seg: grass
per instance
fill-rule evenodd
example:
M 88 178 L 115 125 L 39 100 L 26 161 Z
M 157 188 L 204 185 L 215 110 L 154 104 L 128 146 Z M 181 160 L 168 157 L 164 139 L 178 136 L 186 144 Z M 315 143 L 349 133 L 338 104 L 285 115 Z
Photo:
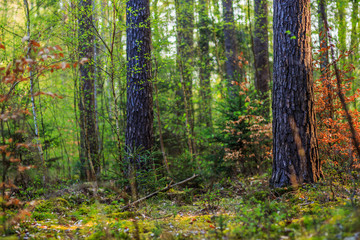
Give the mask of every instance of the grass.
M 201 239 L 344 239 L 351 240 L 360 238 L 360 214 L 357 196 L 352 197 L 351 188 L 343 184 L 323 182 L 312 185 L 306 185 L 296 190 L 292 189 L 271 190 L 267 184 L 267 175 L 250 178 L 243 178 L 235 182 L 206 191 L 199 189 L 187 190 L 173 190 L 166 194 L 161 194 L 142 203 L 131 211 L 121 212 L 121 208 L 124 204 L 124 200 L 116 198 L 113 193 L 109 193 L 113 199 L 106 199 L 106 195 L 98 196 L 86 201 L 77 197 L 72 193 L 60 197 L 43 200 L 36 200 L 31 210 L 31 216 L 10 226 L 13 234 L 6 239 L 15 239 L 26 236 L 32 239 Z M 90 198 L 85 195 L 79 195 L 83 198 Z

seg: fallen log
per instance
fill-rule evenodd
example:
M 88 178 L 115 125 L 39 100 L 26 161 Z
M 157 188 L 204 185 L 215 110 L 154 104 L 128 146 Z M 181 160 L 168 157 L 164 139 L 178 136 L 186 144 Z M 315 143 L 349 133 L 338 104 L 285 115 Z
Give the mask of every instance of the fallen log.
M 164 192 L 176 186 L 183 184 L 192 180 L 198 177 L 200 175 L 193 175 L 193 176 L 177 183 L 173 184 L 171 184 L 171 183 L 162 189 L 159 190 L 148 195 L 133 202 L 121 208 L 121 211 L 123 211 L 145 200 L 155 196 L 160 193 L 163 192 Z

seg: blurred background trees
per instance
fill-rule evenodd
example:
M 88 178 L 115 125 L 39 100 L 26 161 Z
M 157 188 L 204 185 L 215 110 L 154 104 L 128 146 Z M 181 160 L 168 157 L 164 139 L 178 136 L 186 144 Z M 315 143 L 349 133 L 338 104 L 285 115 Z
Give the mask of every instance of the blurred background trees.
M 146 0 L 146 17 L 141 19 L 143 9 L 136 9 L 138 1 L 112 0 L 28 0 L 28 15 L 24 1 L 0 1 L 0 71 L 1 80 L 0 95 L 2 100 L 10 92 L 15 96 L 21 96 L 21 101 L 1 100 L 1 134 L 3 150 L 2 181 L 17 179 L 18 185 L 24 187 L 42 183 L 42 168 L 32 168 L 20 174 L 17 163 L 10 163 L 9 140 L 21 142 L 25 140 L 35 144 L 38 136 L 43 154 L 36 148 L 25 150 L 24 166 L 40 165 L 43 157 L 49 183 L 59 181 L 114 180 L 120 189 L 129 184 L 129 160 L 139 154 L 139 161 L 147 164 L 146 169 L 135 174 L 139 191 L 147 191 L 168 177 L 178 180 L 200 173 L 202 182 L 209 185 L 220 178 L 265 173 L 270 175 L 272 158 L 271 104 L 284 108 L 275 102 L 271 103 L 273 83 L 273 66 L 277 59 L 292 61 L 289 56 L 296 56 L 287 49 L 275 56 L 273 38 L 275 33 L 287 39 L 284 43 L 299 41 L 301 37 L 289 26 L 273 25 L 274 10 L 272 1 L 260 0 Z M 345 124 L 339 132 L 334 124 L 344 124 L 343 113 L 339 110 L 337 96 L 331 92 L 336 87 L 328 53 L 329 44 L 321 16 L 325 15 L 332 29 L 332 39 L 344 81 L 343 85 L 351 112 L 356 117 L 357 112 L 359 37 L 358 0 L 328 1 L 320 0 L 309 4 L 308 19 L 312 29 L 307 40 L 309 60 L 313 57 L 314 71 L 305 73 L 314 79 L 316 106 L 319 135 L 319 156 L 322 163 L 334 162 L 351 157 L 357 161 L 352 148 L 343 149 L 352 139 Z M 20 81 L 14 86 L 6 82 L 7 71 L 14 71 L 18 60 L 24 58 L 39 61 L 44 69 L 35 68 L 33 86 L 27 81 Z M 10 115 L 16 109 L 31 110 L 30 87 L 32 86 L 38 127 L 31 116 Z M 27 55 L 27 49 L 33 40 L 37 47 Z M 26 132 L 16 138 L 17 130 Z M 24 70 L 23 77 L 28 78 L 30 73 Z M 139 81 L 138 90 L 132 84 Z M 138 140 L 147 138 L 147 143 Z M 352 21 L 345 21 L 348 15 Z M 294 78 L 300 74 L 293 72 Z M 19 77 L 19 71 L 13 75 Z

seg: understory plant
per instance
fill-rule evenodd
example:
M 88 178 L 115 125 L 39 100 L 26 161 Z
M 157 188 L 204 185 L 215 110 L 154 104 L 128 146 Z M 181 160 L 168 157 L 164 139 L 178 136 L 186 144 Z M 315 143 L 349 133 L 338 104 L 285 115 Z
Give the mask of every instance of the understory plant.
M 225 121 L 226 123 L 222 135 L 219 140 L 224 143 L 225 154 L 224 157 L 224 164 L 232 169 L 233 173 L 239 173 L 245 175 L 252 175 L 266 172 L 270 165 L 272 157 L 272 132 L 271 123 L 261 114 L 265 112 L 260 108 L 265 106 L 260 106 L 264 103 L 257 99 L 257 93 L 252 89 L 250 89 L 250 84 L 246 81 L 240 83 L 236 82 L 232 83 L 240 87 L 239 96 L 235 99 L 228 99 L 229 105 L 224 111 Z

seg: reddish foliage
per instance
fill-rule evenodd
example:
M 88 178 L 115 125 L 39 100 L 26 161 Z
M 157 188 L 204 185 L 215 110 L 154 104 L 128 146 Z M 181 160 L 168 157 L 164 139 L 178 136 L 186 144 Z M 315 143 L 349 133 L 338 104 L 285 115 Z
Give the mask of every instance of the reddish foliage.
M 24 166 L 21 160 L 23 155 L 31 151 L 35 150 L 36 145 L 31 142 L 31 134 L 28 134 L 26 130 L 18 129 L 24 122 L 23 120 L 30 115 L 30 111 L 21 104 L 25 98 L 29 98 L 30 94 L 26 94 L 25 90 L 17 87 L 21 82 L 29 83 L 30 77 L 30 70 L 34 81 L 48 72 L 52 72 L 56 70 L 64 70 L 74 65 L 65 62 L 55 63 L 49 62 L 55 60 L 58 62 L 64 55 L 60 46 L 51 47 L 51 46 L 41 48 L 40 43 L 25 36 L 22 41 L 26 44 L 24 56 L 10 62 L 5 66 L 0 66 L 0 81 L 2 85 L 0 96 L 0 121 L 1 125 L 0 155 L 4 173 L 2 183 L 0 180 L 0 204 L 3 210 L 7 208 L 14 207 L 20 208 L 22 204 L 17 198 L 10 197 L 13 192 L 17 188 L 8 177 L 5 183 L 6 175 L 13 168 L 19 176 L 25 171 L 36 167 L 33 165 Z M 22 209 L 17 215 L 10 217 L 6 216 L 5 210 L 3 214 L 4 226 L 10 227 L 19 222 L 31 213 L 26 209 Z M 54 93 L 38 91 L 34 96 L 46 95 L 55 98 L 63 98 Z M 0 42 L 0 49 L 6 49 L 4 45 Z M 5 132 L 4 125 L 8 128 Z
M 353 167 L 360 168 L 360 163 L 354 147 L 352 143 L 352 137 L 347 120 L 345 118 L 345 113 L 343 109 L 337 93 L 337 80 L 334 71 L 328 66 L 324 69 L 320 69 L 321 64 L 321 60 L 315 60 L 315 68 L 322 71 L 323 74 L 315 82 L 315 99 L 316 103 L 315 107 L 318 121 L 318 140 L 320 152 L 324 163 L 328 160 L 331 160 L 332 164 L 344 166 L 352 160 L 356 161 Z M 354 69 L 353 64 L 339 64 L 341 60 L 342 62 L 351 52 L 346 52 L 340 55 L 336 61 L 339 66 L 341 66 L 340 75 L 342 82 L 341 90 L 345 96 L 345 100 L 348 106 L 353 107 L 349 111 L 353 118 L 353 122 L 356 132 L 360 132 L 360 112 L 354 107 L 356 99 L 360 93 L 359 89 L 353 90 L 352 85 L 353 77 L 351 77 L 351 73 Z M 326 54 L 328 49 L 323 48 L 318 51 L 321 55 Z

